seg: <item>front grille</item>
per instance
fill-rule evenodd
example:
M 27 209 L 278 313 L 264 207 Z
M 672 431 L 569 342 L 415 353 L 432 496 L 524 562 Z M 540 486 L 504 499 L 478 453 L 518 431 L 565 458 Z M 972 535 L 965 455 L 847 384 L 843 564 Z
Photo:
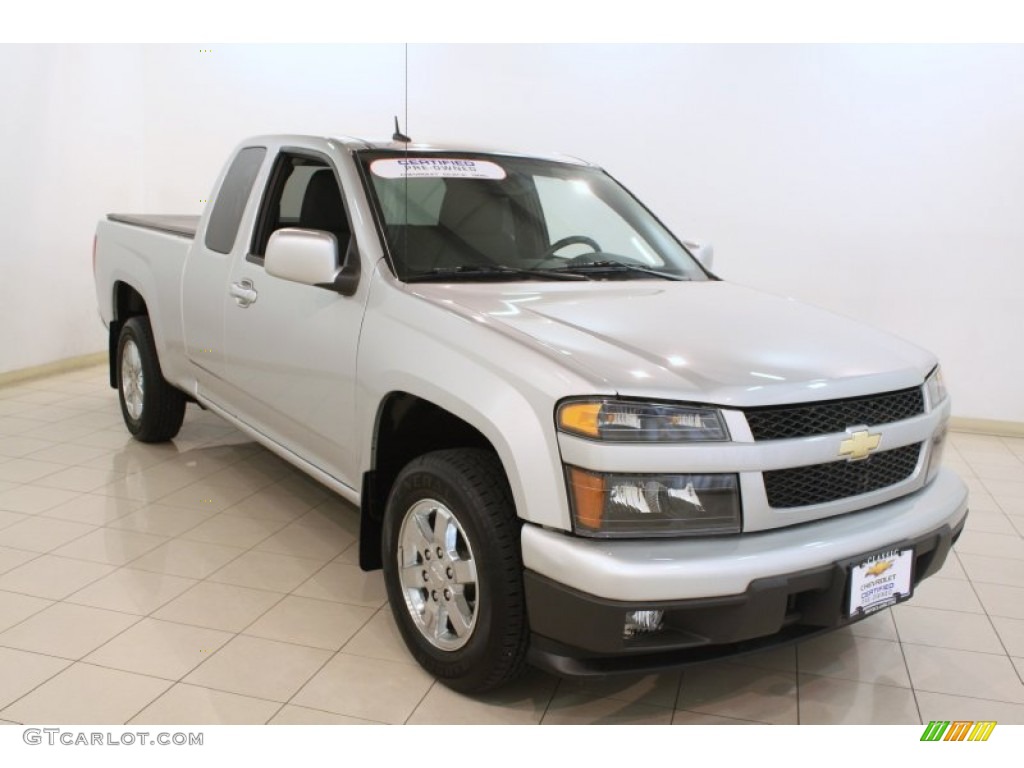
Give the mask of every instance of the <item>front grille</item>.
M 763 476 L 769 506 L 773 508 L 790 508 L 829 502 L 866 493 L 893 485 L 909 478 L 917 465 L 922 443 L 911 445 L 879 453 L 859 461 L 838 461 L 815 465 L 763 472 Z
M 801 437 L 842 432 L 852 426 L 888 424 L 921 414 L 925 411 L 921 387 L 864 397 L 796 405 L 776 406 L 746 410 L 745 415 L 755 440 L 770 440 Z

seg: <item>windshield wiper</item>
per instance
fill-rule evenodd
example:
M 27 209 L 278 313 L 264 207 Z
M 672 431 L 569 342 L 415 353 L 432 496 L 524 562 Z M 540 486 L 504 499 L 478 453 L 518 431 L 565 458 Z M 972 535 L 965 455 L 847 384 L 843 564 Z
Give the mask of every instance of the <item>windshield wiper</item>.
M 613 260 L 596 260 L 589 262 L 581 263 L 555 268 L 551 270 L 568 274 L 574 274 L 585 275 L 616 272 L 636 272 L 655 276 L 665 279 L 678 281 L 690 279 L 686 276 L 664 272 L 639 264 L 622 262 Z
M 437 267 L 425 272 L 415 273 L 404 278 L 407 283 L 426 282 L 445 282 L 502 279 L 515 279 L 519 277 L 551 278 L 557 280 L 591 280 L 586 275 L 567 272 L 562 270 L 517 268 L 504 265 L 461 265 L 452 267 Z

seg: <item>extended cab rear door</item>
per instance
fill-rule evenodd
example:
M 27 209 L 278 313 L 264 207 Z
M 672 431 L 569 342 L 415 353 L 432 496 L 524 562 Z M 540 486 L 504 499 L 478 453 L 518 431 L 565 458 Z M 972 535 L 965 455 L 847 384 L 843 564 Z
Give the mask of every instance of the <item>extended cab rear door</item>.
M 265 146 L 242 147 L 227 166 L 216 188 L 217 193 L 209 216 L 200 228 L 187 259 L 182 280 L 182 315 L 186 354 L 193 365 L 198 387 L 201 393 L 211 387 L 216 388 L 216 379 L 223 375 L 224 356 L 223 339 L 224 296 L 233 262 L 247 252 L 249 239 L 240 232 L 250 230 L 245 214 L 259 197 L 256 183 L 268 152 Z

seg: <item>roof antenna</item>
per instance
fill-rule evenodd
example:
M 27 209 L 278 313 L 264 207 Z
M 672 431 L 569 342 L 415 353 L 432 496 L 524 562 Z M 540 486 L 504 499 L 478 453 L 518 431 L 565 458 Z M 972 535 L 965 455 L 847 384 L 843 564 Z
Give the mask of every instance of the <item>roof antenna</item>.
M 400 132 L 399 122 L 396 114 L 395 119 L 395 131 L 391 139 L 396 142 L 406 143 L 407 144 L 412 142 L 411 138 Z

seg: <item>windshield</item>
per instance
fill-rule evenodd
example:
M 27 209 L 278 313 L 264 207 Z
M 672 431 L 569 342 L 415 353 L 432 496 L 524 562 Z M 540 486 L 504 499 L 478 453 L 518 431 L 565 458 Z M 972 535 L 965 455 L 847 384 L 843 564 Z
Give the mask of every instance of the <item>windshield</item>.
M 358 153 L 370 198 L 375 206 L 394 268 L 401 280 L 580 279 L 618 280 L 631 279 L 707 280 L 706 274 L 676 239 L 619 184 L 600 169 L 550 161 L 480 154 L 366 151 Z

